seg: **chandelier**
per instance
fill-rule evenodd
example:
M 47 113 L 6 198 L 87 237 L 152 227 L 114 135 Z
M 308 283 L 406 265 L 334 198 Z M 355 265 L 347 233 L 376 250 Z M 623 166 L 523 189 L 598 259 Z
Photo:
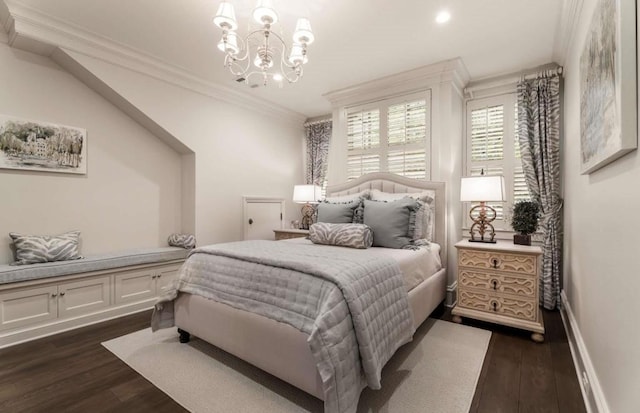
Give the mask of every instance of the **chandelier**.
M 222 38 L 218 44 L 218 49 L 225 53 L 225 65 L 232 74 L 236 76 L 236 81 L 248 83 L 250 78 L 257 76 L 265 87 L 270 79 L 282 85 L 283 80 L 293 83 L 297 82 L 303 75 L 303 65 L 308 62 L 307 53 L 307 47 L 314 41 L 314 37 L 309 20 L 305 18 L 299 18 L 294 32 L 292 46 L 288 47 L 282 36 L 273 31 L 272 26 L 278 22 L 278 16 L 274 9 L 271 0 L 259 0 L 252 13 L 253 18 L 260 26 L 256 28 L 249 28 L 249 32 L 245 38 L 240 37 L 237 32 L 238 25 L 235 16 L 233 5 L 227 1 L 222 2 L 213 21 L 222 31 Z

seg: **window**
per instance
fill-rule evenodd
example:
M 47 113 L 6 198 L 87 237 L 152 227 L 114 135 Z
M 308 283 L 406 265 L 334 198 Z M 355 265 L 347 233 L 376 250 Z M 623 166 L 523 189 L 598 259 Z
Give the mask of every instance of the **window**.
M 521 163 L 520 150 L 517 132 L 517 103 L 514 93 L 496 97 L 473 100 L 467 102 L 466 176 L 477 176 L 483 173 L 487 175 L 504 175 L 507 198 L 505 203 L 489 203 L 492 207 L 496 209 L 497 217 L 493 224 L 496 229 L 511 230 L 509 222 L 511 209 L 514 202 L 521 200 L 529 200 L 530 196 L 527 188 Z
M 430 147 L 430 90 L 406 96 L 384 100 L 361 106 L 346 108 L 347 162 L 347 179 L 351 180 L 370 172 L 386 171 L 417 179 L 428 179 L 430 174 L 428 151 Z

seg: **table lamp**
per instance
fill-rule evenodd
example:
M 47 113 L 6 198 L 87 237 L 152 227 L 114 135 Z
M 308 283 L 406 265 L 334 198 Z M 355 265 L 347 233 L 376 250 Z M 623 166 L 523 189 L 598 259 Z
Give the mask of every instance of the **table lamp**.
M 482 176 L 464 177 L 461 180 L 461 202 L 479 202 L 479 204 L 472 207 L 468 213 L 473 223 L 469 231 L 471 236 L 469 242 L 475 242 L 496 243 L 495 239 L 495 231 L 491 222 L 494 221 L 497 215 L 495 209 L 490 206 L 486 205 L 486 202 L 504 202 L 505 198 L 504 181 L 503 176 L 492 176 L 480 175 Z M 490 228 L 489 238 L 485 240 L 485 234 Z M 477 210 L 477 217 L 474 218 L 474 214 Z
M 304 204 L 301 210 L 302 214 L 301 229 L 308 230 L 310 225 L 313 223 L 313 216 L 315 212 L 314 207 L 310 204 L 318 204 L 321 197 L 321 187 L 316 185 L 294 185 L 293 202 L 298 203 L 302 203 Z

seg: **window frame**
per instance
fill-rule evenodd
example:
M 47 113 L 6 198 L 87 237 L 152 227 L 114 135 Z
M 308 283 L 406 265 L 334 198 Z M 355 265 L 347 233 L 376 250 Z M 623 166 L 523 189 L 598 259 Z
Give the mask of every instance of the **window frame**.
M 501 166 L 505 184 L 506 199 L 503 205 L 503 219 L 493 221 L 496 232 L 513 232 L 510 222 L 511 212 L 514 203 L 515 193 L 514 185 L 516 168 L 521 166 L 521 158 L 516 158 L 516 151 L 515 140 L 517 132 L 516 117 L 516 109 L 517 97 L 515 92 L 485 97 L 472 98 L 466 101 L 464 150 L 463 169 L 463 176 L 471 176 L 471 168 L 478 167 L 481 162 L 488 167 L 495 166 Z M 499 161 L 493 160 L 472 162 L 472 111 L 485 108 L 502 105 L 504 109 L 503 114 L 503 159 Z M 463 204 L 463 230 L 468 230 L 472 223 L 468 213 L 472 205 L 469 201 Z
M 342 108 L 341 124 L 341 128 L 344 132 L 345 146 L 345 175 L 349 181 L 348 166 L 349 155 L 379 155 L 379 172 L 388 172 L 388 163 L 389 153 L 401 150 L 408 152 L 415 150 L 425 150 L 425 175 L 424 180 L 431 180 L 432 152 L 432 139 L 431 135 L 432 121 L 432 112 L 431 89 L 426 89 L 419 91 L 386 98 L 362 104 L 347 106 Z M 424 143 L 405 144 L 394 146 L 389 146 L 388 111 L 389 107 L 394 105 L 416 101 L 425 100 L 425 139 Z M 358 149 L 350 151 L 348 147 L 348 123 L 349 113 L 375 110 L 379 110 L 379 146 L 375 148 Z M 349 179 L 356 179 L 352 177 Z

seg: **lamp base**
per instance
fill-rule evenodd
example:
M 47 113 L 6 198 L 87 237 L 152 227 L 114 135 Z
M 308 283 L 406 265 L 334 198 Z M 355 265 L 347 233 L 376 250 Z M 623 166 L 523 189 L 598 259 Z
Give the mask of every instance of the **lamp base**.
M 490 240 L 474 239 L 470 239 L 467 241 L 471 242 L 484 243 L 492 243 L 494 244 L 498 242 L 495 240 Z

